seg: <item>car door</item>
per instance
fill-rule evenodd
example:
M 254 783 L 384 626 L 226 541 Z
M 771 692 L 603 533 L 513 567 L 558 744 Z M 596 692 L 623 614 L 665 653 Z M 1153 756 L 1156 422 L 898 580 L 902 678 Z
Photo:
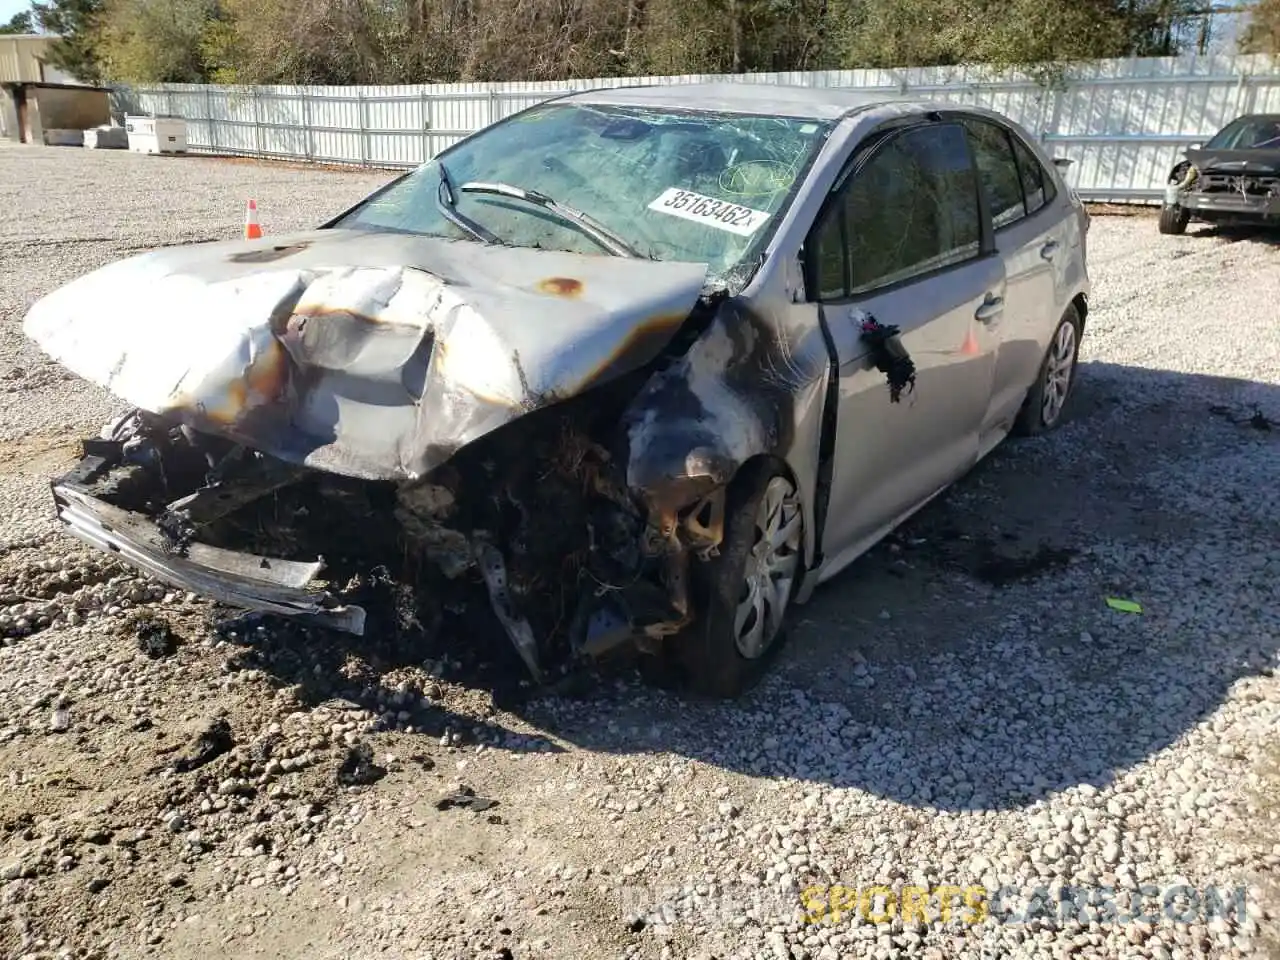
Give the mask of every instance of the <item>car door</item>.
M 981 318 L 999 314 L 1004 293 L 1004 262 L 993 254 L 966 135 L 959 123 L 928 121 L 884 133 L 857 151 L 848 170 L 839 178 L 806 244 L 810 294 L 817 299 L 839 363 L 839 385 L 830 491 L 823 541 L 831 573 L 862 551 L 891 526 L 971 467 L 978 458 L 978 434 L 989 404 L 995 362 L 994 345 L 979 332 Z M 874 366 L 861 332 L 861 321 L 868 313 L 881 323 L 896 325 L 916 368 L 915 386 L 893 403 L 885 375 Z
M 1066 222 L 1071 212 L 1058 203 L 1054 181 L 1020 137 L 1005 126 L 987 118 L 968 117 L 964 120 L 992 219 L 995 247 L 1004 263 L 1006 276 L 1005 309 L 985 325 L 996 347 L 996 360 L 991 399 L 980 433 L 980 452 L 986 454 L 1007 434 L 1040 367 L 1051 334 L 1064 309 L 1058 290 L 1055 262 L 1067 256 Z

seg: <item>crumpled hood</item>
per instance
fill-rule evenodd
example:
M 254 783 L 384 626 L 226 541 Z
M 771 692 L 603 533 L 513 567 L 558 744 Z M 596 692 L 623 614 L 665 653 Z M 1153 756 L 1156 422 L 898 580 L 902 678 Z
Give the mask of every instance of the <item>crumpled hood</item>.
M 1185 151 L 1187 159 L 1202 173 L 1232 174 L 1269 176 L 1280 175 L 1280 148 L 1235 150 L 1202 148 Z
M 143 410 L 168 415 L 286 460 L 356 477 L 391 479 L 420 478 L 462 446 L 525 413 L 569 397 L 651 361 L 690 314 L 705 284 L 706 265 L 499 247 L 398 234 L 322 230 L 265 240 L 203 244 L 162 250 L 119 261 L 80 278 L 35 303 L 24 320 L 24 332 L 67 368 Z

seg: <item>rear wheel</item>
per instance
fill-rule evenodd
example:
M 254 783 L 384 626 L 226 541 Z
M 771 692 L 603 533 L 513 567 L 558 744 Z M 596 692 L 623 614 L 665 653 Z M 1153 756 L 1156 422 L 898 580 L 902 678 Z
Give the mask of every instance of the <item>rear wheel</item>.
M 1162 207 L 1159 219 L 1159 233 L 1169 235 L 1180 235 L 1185 233 L 1190 217 L 1189 211 L 1177 205 L 1166 205 Z
M 803 518 L 798 493 L 790 478 L 775 464 L 762 460 L 743 469 L 729 487 L 724 533 L 718 556 L 695 567 L 694 596 L 698 618 L 686 631 L 671 640 L 691 689 L 715 697 L 735 697 L 755 683 L 781 644 L 784 617 L 802 570 Z
M 1077 307 L 1072 305 L 1062 319 L 1052 338 L 1035 383 L 1028 393 L 1015 425 L 1016 432 L 1025 435 L 1034 435 L 1050 431 L 1061 423 L 1075 380 L 1082 323 Z

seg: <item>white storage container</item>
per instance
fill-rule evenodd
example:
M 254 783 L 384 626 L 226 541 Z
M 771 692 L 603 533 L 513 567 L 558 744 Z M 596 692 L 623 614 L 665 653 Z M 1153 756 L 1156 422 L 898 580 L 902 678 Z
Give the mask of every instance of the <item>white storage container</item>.
M 164 153 L 187 153 L 187 131 L 185 119 L 136 116 L 125 116 L 125 123 L 130 151 L 149 154 Z
M 84 131 L 84 146 L 88 149 L 126 149 L 128 145 L 128 135 L 124 128 L 117 126 L 104 125 Z

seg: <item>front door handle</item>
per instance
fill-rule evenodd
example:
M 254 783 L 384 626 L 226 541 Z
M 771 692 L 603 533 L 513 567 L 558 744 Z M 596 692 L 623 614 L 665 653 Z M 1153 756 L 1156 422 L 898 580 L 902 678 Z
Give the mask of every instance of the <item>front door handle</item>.
M 975 312 L 975 318 L 981 323 L 991 323 L 1004 311 L 1004 298 L 988 294 L 983 302 Z
M 1040 251 L 1041 257 L 1046 260 L 1052 260 L 1060 246 L 1056 241 L 1050 240 L 1043 245 Z

